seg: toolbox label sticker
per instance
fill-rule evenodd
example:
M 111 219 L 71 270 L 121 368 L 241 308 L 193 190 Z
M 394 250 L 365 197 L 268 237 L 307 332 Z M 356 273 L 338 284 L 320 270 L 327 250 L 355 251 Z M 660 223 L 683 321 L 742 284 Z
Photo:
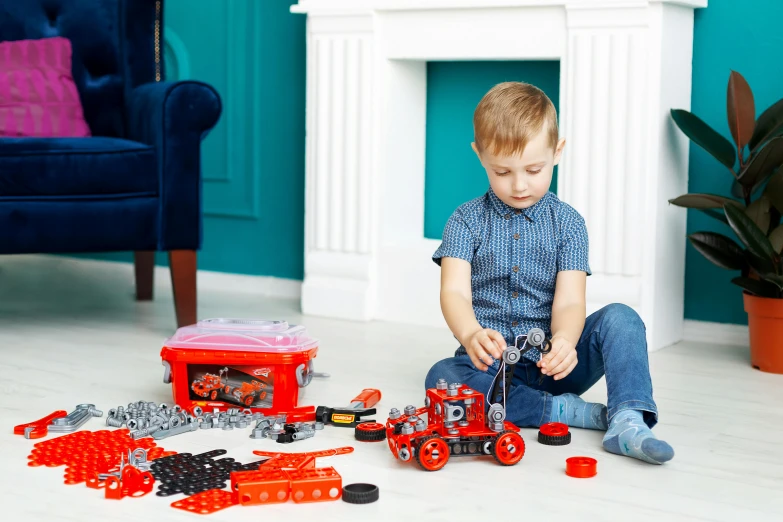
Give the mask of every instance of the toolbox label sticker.
M 271 408 L 273 401 L 273 371 L 270 367 L 242 366 L 237 367 L 213 365 L 189 365 L 188 370 L 189 391 L 190 399 L 196 401 L 203 400 L 218 401 L 239 406 L 257 408 Z

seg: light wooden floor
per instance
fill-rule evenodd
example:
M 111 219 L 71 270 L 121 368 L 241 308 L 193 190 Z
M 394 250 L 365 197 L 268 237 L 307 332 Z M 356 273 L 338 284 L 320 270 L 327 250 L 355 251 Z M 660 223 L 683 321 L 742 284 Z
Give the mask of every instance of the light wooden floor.
M 749 368 L 747 348 L 685 343 L 651 354 L 654 388 L 662 419 L 654 431 L 676 449 L 675 460 L 663 466 L 653 466 L 602 451 L 600 433 L 575 429 L 571 445 L 555 448 L 537 444 L 534 430 L 522 430 L 528 449 L 520 465 L 503 468 L 490 459 L 454 460 L 435 474 L 395 461 L 385 444 L 356 444 L 351 430 L 328 428 L 311 439 L 281 447 L 289 452 L 353 445 L 356 452 L 323 461 L 339 470 L 345 483 L 370 482 L 380 486 L 381 501 L 361 507 L 340 502 L 236 507 L 208 516 L 207 520 L 282 520 L 293 517 L 305 520 L 526 520 L 688 520 L 741 521 L 783 520 L 783 376 L 764 374 Z M 154 303 L 134 303 L 131 265 L 99 268 L 62 258 L 0 256 L 0 407 L 3 435 L 0 453 L 0 500 L 5 520 L 195 520 L 198 516 L 168 507 L 172 500 L 149 495 L 140 499 L 104 500 L 100 491 L 62 484 L 62 468 L 27 468 L 25 460 L 33 442 L 11 434 L 14 425 L 35 420 L 57 409 L 71 410 L 78 403 L 92 402 L 102 411 L 140 399 L 171 403 L 170 388 L 163 383 L 159 353 L 163 340 L 173 333 L 173 311 L 169 279 L 158 278 Z M 321 342 L 315 370 L 331 373 L 331 378 L 315 380 L 304 392 L 303 404 L 345 405 L 363 387 L 378 387 L 383 393 L 378 416 L 384 420 L 389 408 L 423 404 L 423 378 L 430 364 L 454 351 L 454 342 L 447 330 L 379 323 L 364 324 L 300 316 L 296 301 L 275 300 L 242 292 L 201 291 L 200 317 L 234 316 L 284 320 L 304 324 Z M 252 449 L 282 449 L 276 442 L 249 439 L 249 430 L 202 430 L 161 441 L 162 447 L 195 453 L 222 447 L 243 463 L 254 459 Z M 598 476 L 585 481 L 564 476 L 565 459 L 575 454 L 598 458 Z M 586 395 L 588 400 L 605 401 L 603 380 Z M 105 429 L 104 418 L 90 420 L 83 429 Z

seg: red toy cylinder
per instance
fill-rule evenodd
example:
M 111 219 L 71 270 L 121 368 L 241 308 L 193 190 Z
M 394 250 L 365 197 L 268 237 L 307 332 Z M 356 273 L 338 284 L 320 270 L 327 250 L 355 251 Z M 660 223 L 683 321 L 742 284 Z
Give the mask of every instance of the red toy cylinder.
M 597 460 L 593 458 L 581 456 L 566 458 L 566 475 L 577 478 L 589 478 L 595 476 L 597 473 Z

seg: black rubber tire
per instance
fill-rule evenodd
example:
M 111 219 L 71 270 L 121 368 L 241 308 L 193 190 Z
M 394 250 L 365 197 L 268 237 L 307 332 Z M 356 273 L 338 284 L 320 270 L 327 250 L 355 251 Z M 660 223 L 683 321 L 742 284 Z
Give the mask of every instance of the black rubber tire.
M 378 487 L 372 484 L 364 483 L 356 483 L 343 486 L 342 500 L 348 503 L 357 504 L 366 504 L 374 502 L 379 499 L 379 491 Z
M 380 428 L 372 429 L 366 429 L 366 425 L 363 429 L 360 429 L 363 425 L 378 424 L 376 423 L 367 422 L 358 424 L 355 428 L 355 439 L 359 441 L 373 442 L 386 440 L 386 430 L 384 426 L 379 424 Z
M 563 436 L 553 436 L 545 435 L 539 431 L 538 436 L 538 442 L 544 445 L 553 446 L 561 446 L 570 444 L 571 440 L 571 434 L 570 432 Z

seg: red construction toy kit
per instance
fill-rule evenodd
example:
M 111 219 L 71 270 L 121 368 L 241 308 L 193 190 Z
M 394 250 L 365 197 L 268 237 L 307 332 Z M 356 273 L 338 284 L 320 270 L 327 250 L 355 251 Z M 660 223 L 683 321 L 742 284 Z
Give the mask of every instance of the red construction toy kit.
M 427 390 L 424 408 L 405 407 L 404 413 L 392 408 L 386 424 L 386 436 L 390 450 L 397 459 L 406 462 L 414 459 L 426 471 L 436 471 L 442 469 L 451 457 L 492 455 L 497 462 L 506 466 L 517 464 L 525 454 L 525 444 L 518 427 L 508 421 L 488 422 L 485 417 L 484 394 L 476 391 L 463 384 L 449 383 L 440 379 L 436 388 Z M 426 415 L 426 422 L 421 416 Z
M 528 352 L 547 342 L 540 330 L 531 330 L 516 346 L 508 346 L 490 391 L 475 390 L 464 384 L 439 380 L 435 388 L 426 390 L 423 407 L 392 408 L 386 421 L 371 419 L 382 396 L 380 390 L 366 387 L 345 406 L 299 405 L 300 389 L 310 384 L 319 341 L 309 336 L 305 328 L 285 322 L 218 318 L 205 320 L 181 329 L 165 341 L 160 353 L 165 370 L 164 382 L 170 383 L 175 405 L 140 401 L 108 410 L 105 425 L 115 430 L 78 431 L 90 418 L 104 416 L 93 404 L 79 404 L 69 413 L 60 409 L 35 421 L 15 426 L 13 432 L 32 440 L 57 435 L 35 444 L 28 458 L 28 466 L 65 466 L 64 482 L 101 490 L 107 500 L 146 496 L 157 488 L 156 497 L 173 497 L 170 507 L 204 515 L 237 505 L 250 506 L 291 501 L 295 503 L 343 500 L 354 505 L 378 501 L 378 487 L 368 482 L 343 485 L 341 475 L 333 466 L 315 466 L 315 459 L 354 452 L 352 447 L 296 453 L 265 449 L 269 439 L 278 447 L 308 438 L 327 427 L 352 428 L 354 438 L 365 448 L 385 439 L 394 461 L 415 462 L 425 471 L 439 471 L 454 457 L 486 457 L 505 467 L 521 463 L 527 449 L 519 428 L 506 419 L 505 394 L 510 386 L 516 363 Z M 243 464 L 225 456 L 226 450 L 216 449 L 195 455 L 166 450 L 157 446 L 157 440 L 203 429 L 235 430 L 254 425 L 249 438 L 262 448 L 251 453 L 264 459 Z M 571 443 L 571 432 L 566 424 L 548 423 L 540 427 L 537 441 L 543 446 L 563 446 Z M 597 460 L 577 455 L 566 459 L 565 475 L 577 478 L 596 477 Z
M 269 415 L 286 415 L 289 422 L 315 420 L 315 406 L 299 406 L 299 390 L 309 384 L 312 378 L 313 361 L 318 351 L 318 341 L 308 335 L 304 326 L 293 326 L 284 321 L 247 320 L 218 318 L 200 321 L 195 325 L 179 328 L 173 336 L 165 341 L 160 355 L 165 367 L 164 382 L 171 383 L 175 403 L 190 411 L 196 406 L 205 410 L 236 407 Z

